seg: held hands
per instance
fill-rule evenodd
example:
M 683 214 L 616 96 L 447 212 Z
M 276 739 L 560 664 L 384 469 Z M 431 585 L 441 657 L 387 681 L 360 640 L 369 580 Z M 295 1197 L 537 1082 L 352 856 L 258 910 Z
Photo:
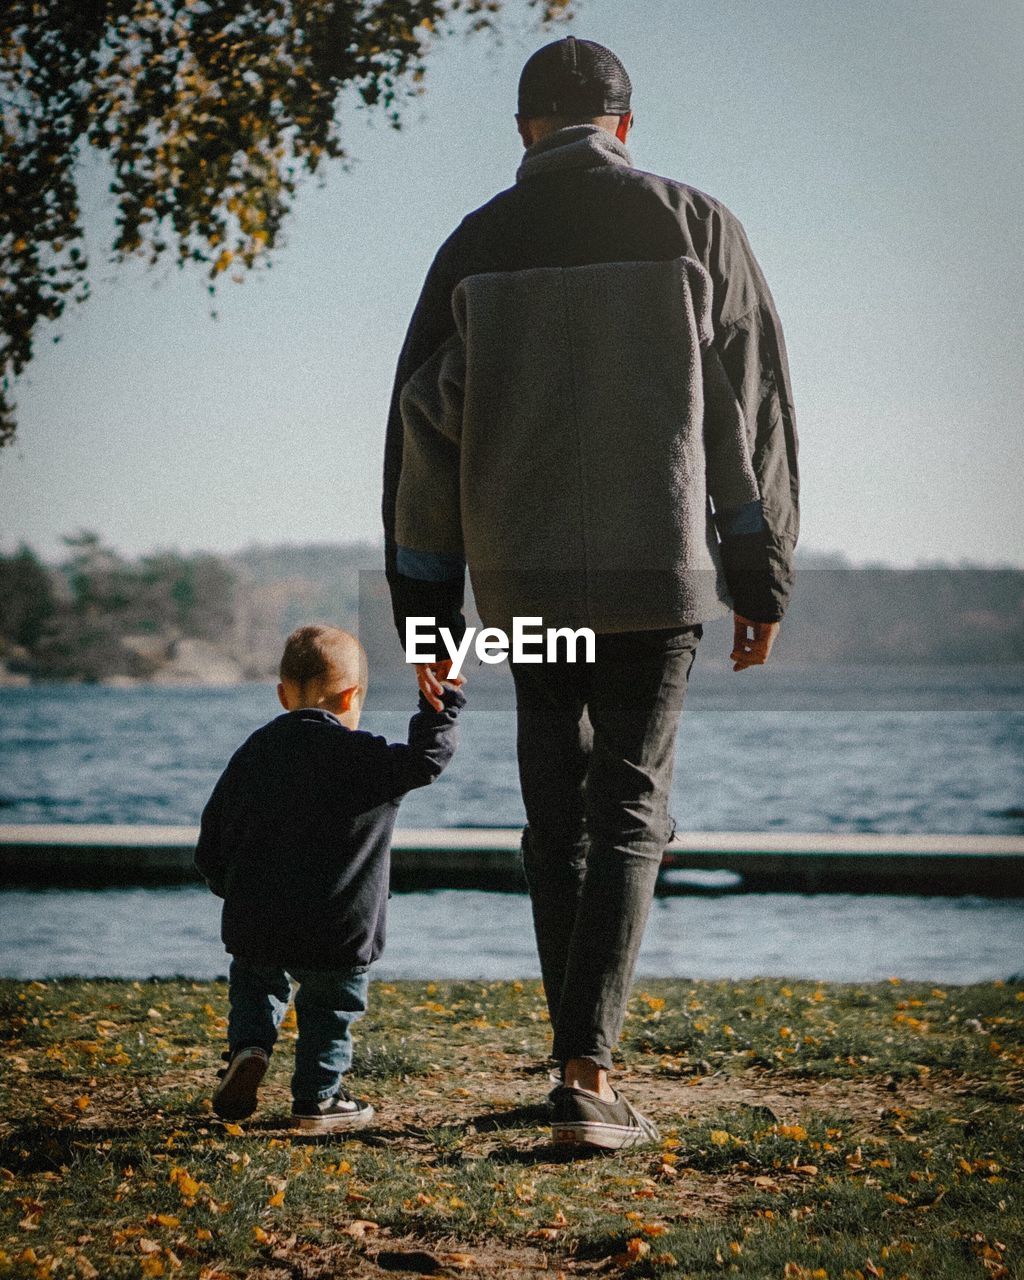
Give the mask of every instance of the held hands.
M 756 622 L 734 614 L 734 640 L 730 660 L 734 663 L 733 670 L 740 671 L 752 666 L 764 664 L 767 660 L 780 629 L 779 622 Z
M 465 678 L 461 675 L 453 679 L 449 675 L 453 661 L 447 660 L 426 664 L 416 664 L 415 668 L 418 686 L 426 701 L 439 713 L 443 707 L 441 698 L 444 683 L 457 688 L 465 684 Z

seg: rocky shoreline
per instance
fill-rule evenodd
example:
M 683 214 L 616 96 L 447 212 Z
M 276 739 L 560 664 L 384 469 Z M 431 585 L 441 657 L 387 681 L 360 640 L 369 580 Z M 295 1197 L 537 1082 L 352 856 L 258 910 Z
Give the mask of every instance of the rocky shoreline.
M 223 648 L 206 641 L 189 638 L 168 642 L 146 637 L 147 647 L 145 652 L 132 644 L 133 637 L 126 637 L 121 644 L 139 657 L 141 670 L 131 673 L 114 673 L 96 678 L 77 675 L 58 677 L 60 683 L 90 683 L 105 687 L 125 688 L 143 685 L 228 687 L 271 678 L 273 673 L 268 667 L 244 664 Z M 0 688 L 21 687 L 55 682 L 53 677 L 40 676 L 10 668 L 7 664 L 0 662 Z

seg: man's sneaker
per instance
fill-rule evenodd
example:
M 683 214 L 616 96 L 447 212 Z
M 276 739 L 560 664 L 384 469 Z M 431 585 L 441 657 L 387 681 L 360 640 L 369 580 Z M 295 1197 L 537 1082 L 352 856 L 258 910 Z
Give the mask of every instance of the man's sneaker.
M 617 1093 L 614 1101 L 606 1102 L 593 1092 L 563 1085 L 552 1093 L 552 1140 L 555 1145 L 580 1146 L 605 1150 L 616 1150 L 656 1142 L 661 1135 L 655 1125 L 632 1106 L 622 1095 Z
M 223 1055 L 228 1063 L 227 1067 L 218 1072 L 221 1081 L 212 1095 L 212 1106 L 217 1115 L 228 1121 L 244 1120 L 255 1112 L 258 1100 L 258 1088 L 268 1068 L 270 1055 L 260 1046 L 247 1046 Z
M 374 1109 L 366 1100 L 353 1098 L 341 1085 L 335 1095 L 322 1101 L 294 1101 L 292 1109 L 292 1127 L 307 1133 L 324 1133 L 362 1129 L 368 1126 L 374 1118 Z
M 553 1108 L 560 1091 L 564 1086 L 564 1075 L 561 1069 L 553 1069 L 548 1072 L 548 1080 L 552 1083 L 552 1087 L 546 1096 L 545 1103 L 550 1112 Z

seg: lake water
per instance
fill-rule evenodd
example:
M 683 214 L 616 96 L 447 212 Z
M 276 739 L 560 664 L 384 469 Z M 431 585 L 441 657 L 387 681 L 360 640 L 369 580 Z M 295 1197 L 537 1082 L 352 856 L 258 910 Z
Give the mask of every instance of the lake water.
M 681 730 L 672 805 L 679 829 L 1024 834 L 1024 668 L 772 668 L 736 674 L 698 659 Z M 278 711 L 271 685 L 224 689 L 49 687 L 0 689 L 0 822 L 193 824 L 226 758 L 246 735 Z M 737 894 L 723 897 L 667 898 L 657 902 L 640 966 L 647 974 L 744 977 L 757 973 L 857 980 L 894 975 L 952 982 L 1004 977 L 1024 971 L 1024 903 L 979 900 Z M 226 969 L 217 939 L 217 903 L 199 887 L 159 890 L 0 892 L 0 975 L 41 977 L 72 973 L 213 975 Z M 396 895 L 381 976 L 492 977 L 535 975 L 527 899 L 517 895 L 436 893 Z M 523 822 L 515 771 L 513 698 L 508 679 L 470 677 L 460 752 L 437 785 L 411 795 L 402 805 L 402 826 L 516 826 Z M 415 701 L 411 679 L 372 686 L 363 726 L 393 738 L 402 736 Z
M 1024 905 L 1014 901 L 838 895 L 743 894 L 722 896 L 667 897 L 655 899 L 638 968 L 640 975 L 697 978 L 773 976 L 854 982 L 897 977 L 949 984 L 1024 976 Z M 0 975 L 25 979 L 73 975 L 143 978 L 153 975 L 210 978 L 227 973 L 228 959 L 219 941 L 219 902 L 201 886 L 152 889 L 9 891 L 0 894 Z M 389 903 L 388 946 L 372 972 L 377 978 L 486 979 L 539 976 L 527 896 L 469 891 L 398 894 Z

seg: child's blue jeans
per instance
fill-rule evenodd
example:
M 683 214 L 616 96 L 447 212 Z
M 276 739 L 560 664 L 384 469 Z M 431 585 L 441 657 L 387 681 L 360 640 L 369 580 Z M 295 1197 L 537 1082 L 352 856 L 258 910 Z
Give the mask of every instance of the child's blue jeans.
M 229 1001 L 228 1041 L 231 1051 L 256 1044 L 271 1053 L 291 998 L 290 976 L 298 984 L 295 1005 L 299 1033 L 291 1088 L 293 1098 L 300 1101 L 323 1100 L 333 1096 L 352 1061 L 351 1025 L 367 1011 L 368 966 L 357 966 L 347 970 L 331 971 L 291 968 L 286 972 L 281 966 L 233 956 L 229 973 Z

